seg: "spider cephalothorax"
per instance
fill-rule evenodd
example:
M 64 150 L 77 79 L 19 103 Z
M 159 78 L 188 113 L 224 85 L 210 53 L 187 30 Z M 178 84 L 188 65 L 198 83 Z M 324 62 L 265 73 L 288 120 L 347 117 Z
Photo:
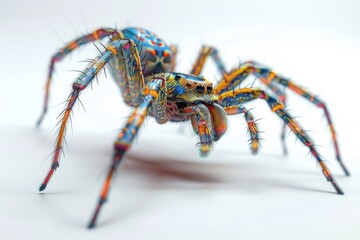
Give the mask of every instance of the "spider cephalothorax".
M 146 116 L 154 117 L 158 123 L 190 121 L 195 132 L 199 139 L 199 154 L 204 157 L 210 154 L 214 141 L 218 141 L 227 130 L 227 115 L 244 114 L 250 137 L 250 147 L 253 154 L 257 153 L 259 148 L 259 134 L 256 122 L 250 111 L 242 105 L 256 99 L 261 99 L 267 102 L 270 108 L 284 123 L 282 138 L 284 153 L 287 152 L 285 142 L 285 127 L 287 126 L 309 150 L 320 166 L 325 177 L 333 186 L 338 194 L 344 193 L 335 181 L 327 166 L 318 153 L 311 139 L 294 119 L 287 112 L 284 108 L 286 97 L 280 86 L 285 86 L 302 96 L 323 110 L 330 127 L 337 159 L 347 176 L 349 173 L 341 159 L 335 132 L 329 113 L 324 102 L 317 97 L 286 78 L 282 77 L 263 65 L 253 62 L 248 62 L 230 71 L 226 70 L 215 49 L 211 47 L 203 47 L 193 67 L 192 71 L 188 74 L 174 72 L 175 65 L 176 47 L 167 45 L 152 32 L 139 28 L 128 28 L 120 31 L 108 28 L 102 28 L 76 39 L 61 49 L 52 57 L 46 87 L 46 92 L 43 112 L 38 122 L 40 126 L 47 109 L 50 84 L 55 63 L 59 61 L 70 52 L 84 44 L 111 36 L 110 40 L 104 51 L 90 63 L 73 84 L 73 89 L 68 100 L 67 106 L 63 113 L 51 167 L 44 181 L 40 187 L 40 191 L 44 190 L 53 174 L 59 165 L 59 159 L 66 127 L 72 108 L 77 101 L 80 93 L 89 85 L 105 65 L 109 65 L 112 75 L 120 90 L 125 103 L 134 109 L 125 126 L 119 134 L 114 145 L 114 156 L 95 211 L 88 227 L 94 227 L 99 212 L 108 195 L 110 184 L 116 169 L 131 144 Z M 205 62 L 209 56 L 213 58 L 223 77 L 215 85 L 199 75 L 203 68 Z M 253 74 L 274 93 L 275 97 L 261 89 L 239 87 L 249 74 Z
M 163 76 L 166 82 L 166 88 L 168 107 L 168 111 L 170 114 L 169 121 L 185 121 L 190 119 L 194 130 L 200 137 L 200 146 L 199 150 L 201 156 L 207 156 L 211 150 L 213 141 L 218 141 L 227 129 L 227 122 L 226 113 L 220 105 L 220 102 L 213 90 L 213 84 L 204 78 L 202 77 L 189 74 L 173 73 L 156 74 L 154 77 L 158 77 Z

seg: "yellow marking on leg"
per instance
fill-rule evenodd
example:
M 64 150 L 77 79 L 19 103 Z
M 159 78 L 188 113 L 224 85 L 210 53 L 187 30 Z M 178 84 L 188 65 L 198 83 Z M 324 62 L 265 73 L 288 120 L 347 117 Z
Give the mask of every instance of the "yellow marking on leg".
M 209 153 L 207 152 L 211 151 L 211 147 L 210 143 L 202 143 L 200 147 L 201 151 L 205 153 Z
M 276 75 L 275 72 L 270 72 L 269 76 L 266 78 L 261 78 L 262 82 L 267 85 L 269 85 L 272 80 L 273 80 Z
M 279 105 L 274 106 L 271 110 L 274 112 L 278 111 L 279 110 L 284 108 L 283 104 L 281 103 L 277 104 Z
M 232 78 L 234 78 L 241 74 L 245 71 L 248 70 L 249 66 L 245 66 L 240 68 L 239 68 L 234 71 L 233 71 L 228 75 L 228 79 L 230 79 L 230 81 L 234 79 Z
M 224 93 L 219 96 L 219 100 L 221 100 L 227 97 L 232 97 L 238 95 L 236 94 L 248 93 L 252 93 L 257 97 L 261 94 L 261 90 L 257 89 L 249 88 L 241 88 L 243 89 L 238 89 L 234 91 L 229 91 Z
M 100 62 L 94 66 L 96 69 L 95 68 L 96 72 L 94 73 L 98 74 L 100 70 L 104 67 L 105 63 L 106 62 L 102 61 Z
M 253 149 L 256 150 L 259 148 L 259 145 L 257 140 L 253 139 L 252 146 Z
M 150 95 L 154 97 L 156 99 L 158 98 L 158 94 L 156 90 L 152 89 L 149 89 L 147 86 L 144 90 L 143 94 L 146 95 Z
M 192 74 L 197 75 L 199 75 L 204 65 L 206 60 L 210 54 L 212 49 L 213 48 L 207 47 L 203 47 L 201 50 L 201 52 L 195 64 L 194 63 Z
M 250 66 L 246 65 L 232 71 L 228 74 L 224 75 L 222 79 L 218 84 L 214 90 L 216 94 L 217 93 L 226 88 L 230 85 L 231 81 L 239 75 L 246 71 L 250 70 L 249 74 L 252 70 L 253 72 L 253 68 Z
M 120 31 L 121 32 L 117 32 L 120 38 L 124 38 L 124 36 L 122 32 Z
M 117 55 L 117 51 L 115 47 L 111 45 L 109 45 L 105 48 L 109 51 L 113 53 L 112 54 L 116 56 Z

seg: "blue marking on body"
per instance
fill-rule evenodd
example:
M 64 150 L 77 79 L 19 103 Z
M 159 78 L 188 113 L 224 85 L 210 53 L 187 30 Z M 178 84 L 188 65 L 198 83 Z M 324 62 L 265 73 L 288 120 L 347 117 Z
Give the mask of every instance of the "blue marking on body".
M 175 98 L 177 95 L 180 95 L 186 92 L 186 90 L 181 86 L 176 86 L 173 93 L 174 95 Z

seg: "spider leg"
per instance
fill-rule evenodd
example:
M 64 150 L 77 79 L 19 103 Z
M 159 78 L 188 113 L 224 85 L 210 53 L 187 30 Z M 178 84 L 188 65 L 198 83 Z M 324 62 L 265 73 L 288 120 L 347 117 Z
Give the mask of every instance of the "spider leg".
M 193 128 L 195 132 L 199 137 L 200 138 L 199 147 L 199 153 L 201 157 L 205 157 L 209 155 L 213 145 L 213 136 L 215 135 L 212 124 L 210 112 L 206 106 L 202 104 L 198 104 L 196 105 L 187 107 L 183 109 L 181 113 L 183 114 L 190 115 Z
M 244 116 L 247 123 L 249 135 L 250 135 L 250 147 L 251 151 L 254 155 L 258 153 L 259 145 L 259 133 L 257 123 L 256 123 L 252 114 L 249 110 L 244 107 L 240 105 L 232 105 L 234 106 L 230 106 L 224 107 L 225 112 L 229 115 L 233 115 L 242 113 Z
M 175 45 L 170 45 L 170 48 L 173 54 L 172 63 L 172 67 L 170 71 L 171 72 L 175 71 L 176 65 L 177 48 L 177 46 Z
M 275 83 L 271 81 L 276 75 L 270 75 L 265 78 L 264 76 L 260 76 L 256 73 L 259 71 L 254 64 L 254 63 L 249 61 L 244 63 L 230 71 L 228 74 L 224 75 L 222 79 L 217 83 L 214 89 L 218 94 L 232 90 L 241 85 L 246 78 L 251 74 L 253 74 L 260 79 L 260 81 L 264 84 L 273 92 L 278 96 L 279 100 L 284 102 L 286 97 L 284 93 Z
M 116 170 L 118 167 L 123 157 L 131 145 L 138 132 L 139 129 L 148 113 L 149 110 L 155 100 L 159 100 L 158 97 L 162 89 L 165 85 L 164 83 L 164 79 L 155 79 L 147 84 L 143 93 L 143 98 L 139 106 L 134 109 L 127 122 L 125 126 L 122 130 L 118 136 L 114 146 L 115 151 L 114 152 L 112 163 L 108 171 L 108 173 L 101 192 L 100 197 L 92 217 L 88 226 L 90 228 L 94 227 L 100 211 L 108 196 L 111 182 Z
M 272 79 L 272 82 L 275 82 L 286 87 L 290 89 L 299 95 L 310 101 L 312 103 L 323 110 L 330 130 L 332 138 L 335 151 L 336 158 L 341 167 L 346 175 L 350 177 L 350 173 L 349 171 L 342 160 L 341 153 L 340 155 L 340 150 L 337 138 L 336 133 L 331 116 L 325 102 L 313 94 L 301 87 L 295 83 L 285 78 L 277 76 Z M 266 74 L 260 74 L 265 76 L 268 74 L 264 73 Z
M 252 66 L 251 62 L 247 62 L 229 72 L 228 74 L 223 76 L 222 80 L 218 82 L 215 88 L 215 91 L 220 94 L 234 89 L 238 86 L 240 86 L 254 70 L 253 66 Z M 286 96 L 284 91 L 279 88 L 275 83 L 271 82 L 270 78 L 275 77 L 270 75 L 268 78 L 259 78 L 261 82 L 267 86 L 277 97 L 281 101 L 285 104 L 286 102 Z M 281 132 L 280 138 L 284 155 L 288 154 L 286 143 L 286 125 L 284 122 Z
M 339 148 L 334 127 L 328 110 L 325 103 L 317 97 L 301 87 L 289 80 L 279 76 L 274 72 L 270 69 L 264 66 L 254 62 L 249 61 L 237 68 L 230 72 L 227 77 L 224 77 L 214 88 L 216 93 L 221 94 L 231 90 L 236 86 L 241 84 L 249 74 L 253 74 L 260 79 L 260 81 L 271 89 L 278 97 L 278 98 L 284 102 L 286 101 L 286 97 L 283 91 L 278 88 L 279 85 L 292 89 L 291 90 L 307 99 L 318 107 L 322 108 L 325 114 L 332 136 L 333 143 L 335 148 L 336 158 L 343 170 L 348 177 L 350 174 L 348 170 L 344 164 L 341 157 Z M 284 125 L 281 136 L 283 147 L 284 153 L 287 153 L 287 150 L 285 142 L 286 130 Z
M 223 77 L 221 81 L 217 85 L 215 90 L 219 93 L 224 92 L 232 89 L 239 85 L 251 72 L 253 69 L 252 62 L 246 62 L 245 64 L 241 64 L 238 68 L 234 68 L 232 71 L 228 72 L 226 70 L 222 60 L 219 56 L 217 49 L 210 46 L 203 46 L 193 67 L 190 74 L 198 75 L 203 71 L 204 65 L 210 55 L 212 57 L 219 70 Z M 285 95 L 277 86 L 273 84 L 269 81 L 264 81 L 261 79 L 263 83 L 269 87 L 271 91 L 278 95 L 280 100 L 284 102 Z
M 115 29 L 107 28 L 99 28 L 91 33 L 80 37 L 70 42 L 64 47 L 62 48 L 51 57 L 50 66 L 49 65 L 48 75 L 45 87 L 45 95 L 44 99 L 43 110 L 37 122 L 37 126 L 40 126 L 45 116 L 48 109 L 48 103 L 50 91 L 50 87 L 51 81 L 53 75 L 55 64 L 56 62 L 60 62 L 64 57 L 74 50 L 85 44 L 95 41 L 99 40 L 107 36 L 113 35 L 114 38 L 119 37 L 121 33 L 117 32 Z
M 285 91 L 285 89 L 283 90 L 279 88 L 275 82 L 271 81 L 273 77 L 276 77 L 274 75 L 270 75 L 266 77 L 261 77 L 257 76 L 260 80 L 262 84 L 263 84 L 271 91 L 276 95 L 277 99 L 281 101 L 282 102 L 285 107 L 287 102 L 287 97 Z M 286 123 L 284 123 L 282 127 L 281 132 L 280 138 L 284 155 L 287 155 L 288 153 L 286 141 Z
M 198 75 L 200 74 L 208 57 L 211 56 L 215 62 L 220 72 L 223 76 L 226 76 L 227 74 L 223 63 L 220 58 L 218 54 L 218 52 L 215 48 L 208 46 L 203 46 L 199 54 L 197 59 L 192 68 L 191 73 L 191 74 Z
M 192 69 L 191 73 L 196 75 L 200 74 L 208 57 L 208 56 L 212 56 L 219 70 L 223 77 L 223 78 L 220 82 L 225 82 L 226 84 L 221 85 L 221 83 L 219 88 L 219 83 L 217 88 L 218 92 L 224 92 L 233 89 L 241 83 L 249 74 L 248 68 L 247 64 L 240 65 L 239 68 L 236 68 L 229 72 L 230 73 L 226 72 L 224 65 L 220 58 L 217 50 L 209 46 L 203 46 L 201 51 Z M 273 92 L 276 94 L 279 99 L 285 103 L 286 99 L 286 96 L 284 92 L 280 90 L 277 86 L 269 81 L 265 81 L 261 78 L 260 80 Z M 286 124 L 284 124 L 281 133 L 281 137 L 280 137 L 282 144 L 283 152 L 285 156 L 288 153 L 285 139 L 286 137 Z
M 264 91 L 259 89 L 244 88 L 242 89 L 238 89 L 233 91 L 229 91 L 224 93 L 219 96 L 219 98 L 224 106 L 232 105 L 236 104 L 240 104 L 256 99 L 261 99 L 266 100 L 272 111 L 278 115 L 288 126 L 294 133 L 301 142 L 307 147 L 308 147 L 311 153 L 315 158 L 321 167 L 324 175 L 328 181 L 330 181 L 333 186 L 338 194 L 344 194 L 340 187 L 339 187 L 327 166 L 318 153 L 310 138 L 304 131 L 296 121 L 285 111 L 282 103 L 273 97 L 269 95 Z
M 129 49 L 129 40 L 120 40 L 112 42 L 107 46 L 107 50 L 103 52 L 101 56 L 95 58 L 94 62 L 88 65 L 83 74 L 81 74 L 78 78 L 73 84 L 73 88 L 72 92 L 69 97 L 67 105 L 63 113 L 57 139 L 51 167 L 48 173 L 40 187 L 38 191 L 43 191 L 46 187 L 54 172 L 59 166 L 59 160 L 66 128 L 67 123 L 69 119 L 72 109 L 79 96 L 80 92 L 86 88 L 93 80 L 102 68 L 109 62 L 112 57 L 117 55 L 121 51 L 125 49 Z
M 316 96 L 290 80 L 285 78 L 278 75 L 270 69 L 257 63 L 252 63 L 256 69 L 255 73 L 258 77 L 263 79 L 266 81 L 270 81 L 270 83 L 278 84 L 290 89 L 299 95 L 303 97 L 323 110 L 332 136 L 333 144 L 334 145 L 336 158 L 339 163 L 345 174 L 345 175 L 350 176 L 350 173 L 345 165 L 342 160 L 338 143 L 334 126 L 327 107 L 324 101 L 323 101 Z

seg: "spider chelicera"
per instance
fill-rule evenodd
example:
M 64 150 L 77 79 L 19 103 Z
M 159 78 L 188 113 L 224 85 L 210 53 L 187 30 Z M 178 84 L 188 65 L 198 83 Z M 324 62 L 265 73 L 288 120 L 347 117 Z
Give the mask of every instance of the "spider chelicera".
M 59 167 L 59 160 L 66 128 L 72 109 L 80 94 L 94 79 L 102 68 L 108 65 L 114 79 L 120 90 L 125 103 L 134 109 L 127 122 L 115 141 L 113 158 L 94 213 L 88 226 L 90 228 L 94 227 L 101 208 L 108 196 L 110 184 L 115 172 L 137 133 L 146 116 L 152 116 L 159 123 L 190 121 L 195 132 L 199 138 L 199 153 L 203 158 L 210 154 L 214 142 L 219 140 L 227 130 L 227 115 L 244 114 L 250 137 L 250 144 L 252 153 L 257 153 L 259 146 L 259 137 L 258 128 L 253 116 L 249 110 L 242 105 L 256 99 L 262 99 L 266 101 L 273 112 L 284 121 L 284 127 L 288 126 L 296 136 L 309 150 L 320 166 L 325 177 L 333 186 L 338 194 L 344 194 L 315 148 L 313 142 L 296 121 L 284 109 L 284 104 L 286 97 L 280 86 L 285 86 L 307 99 L 323 110 L 329 125 L 336 153 L 336 157 L 346 175 L 350 175 L 341 159 L 335 132 L 326 104 L 317 97 L 286 78 L 280 76 L 270 69 L 256 62 L 246 62 L 230 71 L 226 71 L 216 49 L 204 45 L 194 65 L 190 74 L 178 73 L 174 72 L 175 67 L 176 47 L 168 45 L 153 33 L 142 28 L 127 28 L 120 31 L 109 28 L 100 28 L 71 42 L 52 56 L 46 86 L 46 91 L 43 111 L 37 124 L 40 125 L 47 111 L 50 85 L 55 63 L 61 61 L 66 55 L 82 45 L 108 37 L 110 41 L 98 57 L 90 61 L 86 68 L 73 84 L 73 89 L 68 99 L 66 107 L 63 111 L 51 167 L 39 190 L 43 192 L 55 170 Z M 222 79 L 215 85 L 200 75 L 208 56 L 212 57 L 222 75 Z M 275 97 L 260 88 L 237 88 L 250 74 L 254 75 L 277 96 Z M 284 133 L 283 129 L 282 139 L 285 153 Z

